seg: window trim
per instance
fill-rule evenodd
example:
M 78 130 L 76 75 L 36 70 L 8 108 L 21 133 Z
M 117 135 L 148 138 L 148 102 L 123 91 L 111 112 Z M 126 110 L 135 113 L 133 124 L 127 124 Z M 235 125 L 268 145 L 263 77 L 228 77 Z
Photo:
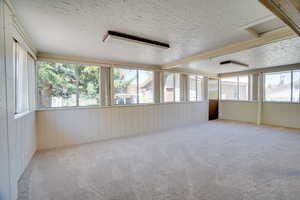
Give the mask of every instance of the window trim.
M 188 78 L 188 102 L 203 102 L 205 98 L 203 92 L 204 77 L 200 75 L 189 75 Z M 195 83 L 196 99 L 195 101 L 190 100 L 190 76 L 194 76 L 195 78 Z M 201 83 L 202 88 L 200 98 L 202 100 L 198 100 L 199 95 L 198 94 L 198 82 L 201 78 L 202 85 Z
M 294 102 L 293 99 L 293 92 L 294 94 L 293 87 L 294 85 L 293 80 L 294 76 L 294 71 L 299 71 L 300 73 L 300 70 L 294 69 L 290 70 L 284 70 L 280 71 L 268 72 L 263 73 L 263 97 L 262 102 L 265 103 L 279 103 L 296 104 L 300 104 L 300 96 L 298 102 Z M 265 82 L 265 78 L 267 74 L 275 74 L 286 73 L 289 72 L 291 76 L 291 80 L 290 84 L 291 88 L 291 96 L 289 101 L 278 101 L 270 100 L 266 100 L 266 93 Z
M 237 101 L 248 102 L 252 102 L 250 95 L 251 94 L 250 89 L 251 89 L 250 85 L 251 83 L 250 78 L 250 74 L 240 74 L 242 75 L 237 75 L 225 77 L 221 77 L 219 81 L 220 94 L 219 97 L 220 101 Z M 237 98 L 235 99 L 223 99 L 222 96 L 222 78 L 233 78 L 231 77 L 236 77 L 237 79 Z M 247 76 L 248 80 L 248 87 L 247 91 L 248 95 L 247 100 L 241 100 L 240 97 L 240 76 Z
M 293 101 L 294 95 L 293 97 L 294 91 L 294 79 L 293 81 L 294 76 L 294 72 L 298 72 L 300 75 L 300 69 L 296 70 L 292 70 L 292 89 L 291 87 L 292 91 L 292 101 L 290 102 L 300 104 L 300 89 L 299 87 L 299 92 L 298 101 Z M 299 85 L 300 87 L 300 82 Z
M 163 83 L 161 88 L 162 90 L 163 97 L 162 98 L 162 102 L 159 103 L 168 103 L 166 104 L 171 103 L 177 103 L 182 102 L 181 99 L 181 87 L 180 83 L 181 77 L 181 73 L 177 72 L 174 72 L 164 71 L 162 75 L 162 83 Z M 167 73 L 172 74 L 173 78 L 173 101 L 165 101 L 165 73 Z M 178 75 L 179 87 L 179 99 L 180 100 L 176 101 L 176 75 Z
M 30 84 L 29 75 L 30 71 L 29 69 L 27 57 L 32 55 L 28 52 L 27 48 L 22 45 L 18 40 L 13 37 L 12 36 L 13 50 L 13 71 L 14 87 L 13 85 L 14 93 L 14 114 L 15 118 L 18 118 L 23 116 L 31 112 L 33 110 L 30 108 L 29 95 L 29 88 Z M 17 97 L 19 97 L 18 92 L 19 94 L 18 87 L 18 78 L 21 78 L 18 76 L 19 72 L 18 69 L 20 69 L 18 65 L 19 63 L 18 61 L 19 57 L 18 50 L 21 49 L 25 54 L 26 62 L 24 66 L 22 76 L 26 74 L 26 76 L 27 80 L 25 80 L 26 84 L 26 91 L 23 95 L 23 97 L 25 93 L 26 97 L 26 107 L 24 110 L 18 111 L 18 105 L 21 101 L 22 106 L 24 102 Z M 24 71 L 26 68 L 27 72 L 25 74 Z M 24 77 L 22 77 L 23 81 Z M 20 91 L 23 92 L 25 91 Z
M 80 107 L 79 100 L 80 96 L 79 85 L 80 80 L 78 75 L 78 71 L 79 65 L 83 65 L 86 67 L 93 66 L 97 66 L 99 69 L 99 95 L 100 99 L 102 98 L 101 94 L 101 83 L 100 85 L 101 78 L 101 74 L 100 76 L 102 66 L 99 64 L 88 64 L 72 62 L 65 62 L 53 61 L 39 60 L 35 62 L 35 72 L 36 78 L 35 82 L 36 86 L 35 91 L 36 89 L 36 102 L 35 109 L 37 110 L 41 110 L 45 109 L 46 110 L 64 108 L 91 107 L 101 107 L 101 100 L 100 101 L 100 103 L 95 105 L 91 105 L 85 106 L 87 105 L 81 106 Z M 75 67 L 76 87 L 76 91 L 75 104 L 77 105 L 71 106 L 63 106 L 59 107 L 55 106 L 48 107 L 40 105 L 39 103 L 40 99 L 39 94 L 39 86 L 38 88 L 39 77 L 38 72 L 39 74 L 39 67 L 38 62 L 43 62 L 65 64 L 71 64 L 78 65 Z
M 250 74 L 245 74 L 247 75 L 238 75 L 238 101 L 251 101 L 249 100 L 253 97 L 250 97 L 250 88 L 251 90 L 250 84 L 252 84 L 250 78 Z M 247 90 L 247 99 L 245 100 L 241 100 L 240 97 L 240 77 L 243 76 L 247 76 L 248 85 Z
M 35 91 L 36 89 L 36 103 L 35 110 L 39 111 L 48 110 L 53 110 L 76 109 L 89 109 L 87 108 L 94 109 L 100 108 L 119 107 L 124 107 L 141 106 L 152 105 L 171 104 L 194 103 L 205 102 L 204 98 L 198 101 L 190 101 L 186 100 L 182 101 L 182 92 L 183 88 L 181 88 L 181 72 L 167 71 L 158 70 L 145 68 L 141 67 L 134 67 L 115 65 L 103 65 L 96 63 L 95 64 L 91 63 L 87 63 L 87 64 L 79 62 L 62 62 L 58 60 L 57 61 L 53 60 L 45 60 L 41 59 L 36 61 L 35 67 L 35 71 L 36 81 L 35 79 L 36 86 Z M 108 77 L 109 79 L 108 83 L 109 83 L 108 93 L 110 94 L 110 103 L 107 105 L 103 105 L 100 103 L 96 105 L 88 105 L 80 106 L 79 104 L 74 106 L 51 107 L 47 107 L 39 105 L 39 90 L 37 86 L 38 85 L 39 77 L 38 73 L 39 69 L 38 61 L 39 62 L 61 63 L 64 64 L 73 64 L 89 66 L 98 66 L 100 71 L 104 67 L 108 67 L 110 72 Z M 114 104 L 114 96 L 113 87 L 114 89 L 113 70 L 117 68 L 132 70 L 136 70 L 137 76 L 137 103 L 131 104 Z M 140 103 L 139 94 L 139 70 L 146 71 L 151 71 L 153 74 L 153 90 L 152 97 L 153 99 L 151 103 Z M 168 102 L 164 102 L 164 91 L 162 83 L 163 77 L 164 72 L 172 74 L 174 78 L 173 83 L 174 88 L 173 101 Z M 176 82 L 176 75 L 178 75 L 179 81 L 180 94 L 180 98 L 176 102 L 176 94 L 175 90 Z M 159 74 L 160 86 L 156 89 L 155 82 L 155 76 L 157 76 L 156 71 L 160 72 Z M 159 102 L 155 102 L 156 94 L 157 89 L 161 91 L 159 96 L 161 100 Z M 204 76 L 196 74 L 191 74 L 201 78 L 204 82 Z M 108 98 L 103 96 L 99 90 L 100 98 Z M 99 78 L 100 82 L 101 82 L 101 77 Z M 98 86 L 101 87 L 101 84 Z
M 154 70 L 150 70 L 138 68 L 137 71 L 137 84 L 138 82 L 137 87 L 137 100 L 138 104 L 142 105 L 145 104 L 146 104 L 146 105 L 155 103 L 155 74 Z M 139 72 L 140 70 L 147 71 L 153 72 L 152 73 L 152 77 L 153 79 L 152 78 L 153 85 L 152 83 L 153 88 L 152 97 L 152 102 L 148 103 L 140 103 L 139 94 Z
M 239 77 L 238 79 L 239 75 L 237 75 L 235 76 L 222 77 L 220 80 L 220 100 L 223 101 L 227 101 L 225 100 L 232 101 L 240 101 L 239 98 Z M 237 93 L 237 99 L 223 99 L 222 96 L 223 93 L 222 88 L 222 78 L 233 78 L 231 77 L 236 77 L 237 83 L 236 87 Z
M 147 69 L 134 67 L 122 66 L 111 66 L 110 81 L 110 85 L 111 102 L 111 106 L 118 106 L 135 105 L 145 105 L 154 104 L 155 100 L 155 87 L 154 83 L 155 79 L 154 77 L 155 75 L 154 70 Z M 125 104 L 115 104 L 114 99 L 114 81 L 113 76 L 115 67 L 116 68 L 131 70 L 135 70 L 136 71 L 137 83 L 137 103 Z M 148 103 L 139 103 L 139 72 L 140 70 L 147 71 L 151 71 L 153 76 L 153 89 L 152 98 L 152 102 Z M 101 104 L 100 107 L 102 107 Z

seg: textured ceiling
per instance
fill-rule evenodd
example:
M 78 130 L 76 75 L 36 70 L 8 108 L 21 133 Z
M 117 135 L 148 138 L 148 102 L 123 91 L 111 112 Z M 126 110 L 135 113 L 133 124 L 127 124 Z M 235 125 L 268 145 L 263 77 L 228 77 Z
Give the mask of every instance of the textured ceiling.
M 269 11 L 264 8 L 257 0 L 146 0 L 25 0 L 12 0 L 19 18 L 25 29 L 31 37 L 35 46 L 39 51 L 67 55 L 104 59 L 127 62 L 160 65 L 201 52 L 217 48 L 254 37 L 240 27 L 270 15 Z M 122 41 L 111 41 L 103 44 L 101 40 L 105 32 L 110 29 L 137 35 L 170 43 L 171 48 L 166 50 Z
M 191 63 L 184 65 L 178 67 L 187 69 L 198 70 L 208 73 L 222 73 L 240 71 L 251 69 L 269 67 L 300 63 L 300 37 L 291 39 L 285 40 L 254 48 L 231 54 L 215 58 L 208 60 L 204 60 Z M 219 65 L 220 61 L 225 61 L 227 60 L 232 60 L 241 62 L 249 65 L 249 68 L 235 66 L 233 65 Z

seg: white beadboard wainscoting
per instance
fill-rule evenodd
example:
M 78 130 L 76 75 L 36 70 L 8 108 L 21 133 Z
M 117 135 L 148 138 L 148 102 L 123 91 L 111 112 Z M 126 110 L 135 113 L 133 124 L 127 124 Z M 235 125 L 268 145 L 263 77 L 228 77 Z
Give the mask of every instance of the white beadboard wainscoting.
M 194 103 L 155 104 L 151 105 L 125 106 L 90 108 L 62 109 L 50 110 L 42 110 L 37 112 L 37 127 L 38 149 L 48 149 L 103 140 L 111 139 L 152 132 L 185 125 L 208 121 L 208 102 L 196 102 Z
M 279 126 L 293 128 L 300 128 L 300 104 L 298 103 L 271 102 L 262 102 L 261 119 L 262 124 Z M 253 123 L 257 123 L 258 111 L 258 102 L 244 101 L 220 101 L 220 107 L 219 111 L 220 115 L 220 119 L 233 120 Z
M 291 103 L 271 102 L 264 102 L 262 108 L 262 123 L 272 125 L 282 126 L 284 127 L 299 128 L 300 130 L 300 104 L 298 103 Z
M 35 122 L 36 114 L 35 112 L 30 112 L 22 116 L 10 121 L 8 128 L 10 134 L 8 135 L 9 145 L 10 172 L 11 194 L 12 199 L 17 199 L 17 188 L 18 182 L 33 156 L 36 151 L 36 126 Z
M 237 121 L 256 123 L 257 119 L 257 110 L 258 104 L 257 102 L 239 101 L 220 101 L 219 110 L 219 117 L 220 119 L 233 120 L 239 120 Z
M 0 7 L 3 6 L 0 12 L 3 12 L 4 16 L 2 27 L 5 27 L 4 32 L 5 38 L 1 40 L 1 44 L 5 45 L 5 52 L 4 50 L 5 58 L 5 70 L 1 70 L 1 73 L 5 73 L 5 82 L 2 81 L 0 87 L 5 87 L 5 95 L 0 92 L 6 99 L 1 100 L 1 104 L 5 103 L 5 109 L 1 107 L 0 112 L 5 112 L 5 137 L 1 137 L 0 139 L 5 139 L 6 153 L 7 155 L 5 160 L 0 160 L 0 167 L 2 170 L 2 166 L 9 166 L 9 170 L 6 170 L 9 180 L 6 175 L 4 178 L 0 177 L 0 199 L 7 199 L 16 200 L 18 192 L 18 181 L 32 158 L 36 150 L 36 114 L 33 108 L 35 96 L 33 95 L 29 95 L 28 99 L 30 107 L 29 112 L 18 114 L 16 116 L 16 93 L 22 93 L 22 91 L 16 92 L 15 66 L 14 59 L 15 61 L 14 48 L 14 39 L 16 39 L 20 45 L 34 56 L 35 56 L 34 48 L 29 47 L 27 41 L 28 41 L 18 23 L 15 17 L 16 16 L 9 4 L 2 1 Z M 35 89 L 35 80 L 32 76 L 28 83 L 28 90 L 33 92 Z M 8 186 L 6 190 L 2 190 L 1 186 L 3 182 Z
M 16 175 L 18 180 L 28 165 L 37 149 L 36 146 L 36 128 L 35 119 L 36 113 L 34 112 L 30 112 L 19 118 L 15 119 L 15 123 L 16 129 L 15 134 L 9 136 L 13 146 L 16 147 L 10 149 L 12 154 L 13 154 L 10 159 L 14 159 L 14 166 L 16 169 Z

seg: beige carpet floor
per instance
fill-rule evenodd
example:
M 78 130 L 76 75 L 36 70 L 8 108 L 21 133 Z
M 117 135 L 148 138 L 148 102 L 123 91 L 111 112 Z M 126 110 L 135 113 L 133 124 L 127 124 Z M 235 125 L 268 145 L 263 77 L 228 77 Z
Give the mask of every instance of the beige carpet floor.
M 142 136 L 102 142 L 61 149 L 38 152 L 29 166 L 19 184 L 19 200 L 26 200 L 300 200 L 300 131 L 221 121 L 212 121 L 203 124 L 195 125 Z

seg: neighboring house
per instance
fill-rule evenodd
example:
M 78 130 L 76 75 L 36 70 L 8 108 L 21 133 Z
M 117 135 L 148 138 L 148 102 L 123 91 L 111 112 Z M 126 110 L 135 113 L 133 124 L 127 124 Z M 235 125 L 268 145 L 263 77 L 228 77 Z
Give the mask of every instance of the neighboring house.
M 130 84 L 124 91 L 124 93 L 121 93 L 115 94 L 116 100 L 116 104 L 120 104 L 137 103 L 137 94 L 136 96 L 137 85 L 135 84 Z M 148 77 L 146 80 L 139 84 L 139 96 L 140 102 L 149 102 L 153 101 L 153 79 L 152 77 Z

